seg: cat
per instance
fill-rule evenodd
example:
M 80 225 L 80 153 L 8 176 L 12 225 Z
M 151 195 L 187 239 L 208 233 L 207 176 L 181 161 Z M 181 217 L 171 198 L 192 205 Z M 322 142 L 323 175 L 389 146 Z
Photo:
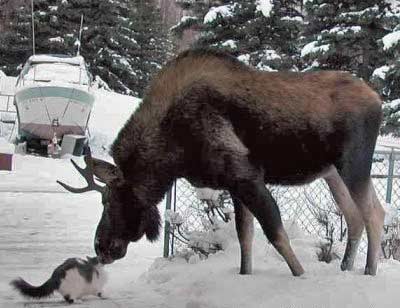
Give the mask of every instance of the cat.
M 41 298 L 49 296 L 55 292 L 53 291 L 58 291 L 68 303 L 72 304 L 76 300 L 88 295 L 94 295 L 102 298 L 103 296 L 102 292 L 107 279 L 106 273 L 104 270 L 104 265 L 99 261 L 98 257 L 87 257 L 87 260 L 78 258 L 70 258 L 68 259 L 55 269 L 51 277 L 44 283 L 38 287 L 33 286 L 21 278 L 13 280 L 10 284 L 24 296 L 32 298 Z

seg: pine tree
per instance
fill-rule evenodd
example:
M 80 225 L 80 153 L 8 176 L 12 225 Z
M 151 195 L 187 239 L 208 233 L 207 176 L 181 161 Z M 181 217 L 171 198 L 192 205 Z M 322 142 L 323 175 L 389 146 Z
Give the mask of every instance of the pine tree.
M 185 28 L 194 27 L 201 32 L 195 46 L 213 46 L 227 51 L 252 65 L 261 69 L 270 70 L 295 69 L 297 56 L 296 39 L 302 25 L 302 16 L 300 10 L 300 1 L 291 0 L 281 1 L 262 0 L 258 1 L 240 1 L 222 1 L 223 5 L 213 6 L 207 9 L 205 5 L 196 4 L 193 10 L 194 16 L 184 18 L 173 30 L 177 33 L 182 33 Z M 184 2 L 189 8 L 191 7 Z
M 151 78 L 162 66 L 172 54 L 172 44 L 168 35 L 161 22 L 159 9 L 157 7 L 154 0 L 132 0 L 130 4 L 130 17 L 131 23 L 130 28 L 135 30 L 135 39 L 140 48 L 131 51 L 130 55 L 137 73 L 138 78 L 137 85 L 139 96 L 142 96 Z
M 388 33 L 386 13 L 389 5 L 385 0 L 371 0 L 367 1 L 349 0 L 344 1 L 332 0 L 308 0 L 305 5 L 308 19 L 308 23 L 304 30 L 304 34 L 306 42 L 301 55 L 306 69 L 318 68 L 319 69 L 333 69 L 350 71 L 368 81 L 376 67 L 382 65 L 384 60 L 377 50 L 379 51 L 378 40 Z
M 382 96 L 385 102 L 384 107 L 384 124 L 382 128 L 382 133 L 391 133 L 397 136 L 400 136 L 400 1 L 392 1 L 390 9 L 385 13 L 388 21 L 386 27 L 393 30 L 378 41 L 380 48 L 379 53 L 384 59 L 384 65 L 376 68 L 371 78 L 372 83 L 378 90 Z
M 153 0 L 118 0 L 113 1 L 91 0 L 69 0 L 60 7 L 59 19 L 68 21 L 72 25 L 68 25 L 62 31 L 67 34 L 65 39 L 71 47 L 77 42 L 80 18 L 83 13 L 84 19 L 84 33 L 83 31 L 81 53 L 89 63 L 92 74 L 101 78 L 114 90 L 121 93 L 138 96 L 142 96 L 152 74 L 162 66 L 168 55 L 170 44 L 166 33 L 162 31 L 159 12 L 156 7 Z
M 80 43 L 81 47 L 81 53 L 88 63 L 90 70 L 95 77 L 103 80 L 114 90 L 120 93 L 138 95 L 138 77 L 132 65 L 132 60 L 130 56 L 130 51 L 141 48 L 135 39 L 135 34 L 133 30 L 130 26 L 128 1 L 74 0 L 61 1 L 57 16 L 61 24 L 60 30 L 63 35 L 66 47 L 70 54 L 75 53 Z M 84 19 L 84 30 L 82 34 L 82 41 L 78 42 L 81 17 L 82 15 Z
M 0 34 L 0 69 L 9 75 L 17 75 L 22 65 L 33 52 L 32 47 L 32 36 L 31 13 L 30 1 L 16 1 L 10 0 L 1 4 L 5 6 L 8 5 L 8 18 L 7 23 L 3 25 L 4 29 Z M 56 4 L 56 0 L 51 0 L 47 1 L 41 0 L 34 1 L 34 16 L 36 32 L 36 42 L 35 47 L 36 53 L 60 53 L 63 47 L 58 41 L 49 41 L 49 38 L 55 37 L 56 31 L 49 23 L 54 17 L 55 12 L 49 8 Z
M 76 55 L 81 44 L 80 53 L 89 65 L 89 69 L 95 78 L 102 80 L 112 89 L 120 93 L 141 96 L 152 74 L 164 63 L 170 49 L 170 44 L 166 33 L 161 30 L 159 14 L 153 0 L 115 0 L 111 1 L 95 0 L 35 0 L 36 53 L 58 53 L 71 55 Z M 10 22 L 6 31 L 0 34 L 0 66 L 7 74 L 14 75 L 18 74 L 18 66 L 25 61 L 32 53 L 31 22 L 31 15 L 30 5 L 17 5 L 13 7 L 17 22 Z M 82 14 L 84 18 L 84 25 L 81 43 L 79 39 L 79 32 Z

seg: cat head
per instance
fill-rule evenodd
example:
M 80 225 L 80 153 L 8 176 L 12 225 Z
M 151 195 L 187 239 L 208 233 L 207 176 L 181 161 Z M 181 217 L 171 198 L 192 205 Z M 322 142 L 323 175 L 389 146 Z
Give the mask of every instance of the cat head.
M 94 265 L 99 265 L 100 263 L 99 257 L 95 256 L 95 257 L 86 256 L 87 260 L 88 263 Z

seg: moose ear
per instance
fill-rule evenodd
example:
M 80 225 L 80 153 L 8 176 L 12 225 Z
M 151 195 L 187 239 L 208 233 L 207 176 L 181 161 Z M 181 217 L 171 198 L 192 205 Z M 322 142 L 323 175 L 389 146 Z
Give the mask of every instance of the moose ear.
M 112 164 L 102 160 L 98 159 L 92 158 L 93 166 L 93 172 L 96 177 L 101 181 L 107 184 L 108 184 L 112 181 L 118 178 L 119 172 L 118 173 L 118 168 Z
M 156 206 L 152 206 L 148 209 L 144 210 L 143 215 L 143 221 L 144 231 L 146 235 L 146 238 L 151 242 L 153 242 L 157 240 L 159 236 L 160 232 L 161 223 L 161 219 L 158 208 Z

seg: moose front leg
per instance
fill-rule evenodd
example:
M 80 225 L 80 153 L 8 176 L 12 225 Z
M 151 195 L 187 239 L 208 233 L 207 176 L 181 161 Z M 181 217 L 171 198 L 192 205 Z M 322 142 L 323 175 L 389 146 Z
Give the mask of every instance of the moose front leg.
M 235 218 L 236 228 L 240 245 L 241 253 L 241 257 L 240 274 L 252 274 L 252 247 L 254 232 L 254 217 L 252 213 L 243 205 L 239 199 L 232 197 L 235 211 Z
M 258 220 L 264 232 L 268 239 L 277 250 L 283 257 L 287 263 L 293 275 L 298 276 L 302 275 L 304 271 L 292 249 L 287 235 L 283 227 L 278 206 L 270 193 L 267 189 L 262 181 L 254 180 L 240 180 L 235 183 L 234 187 L 230 192 L 233 197 L 239 199 L 251 212 Z

